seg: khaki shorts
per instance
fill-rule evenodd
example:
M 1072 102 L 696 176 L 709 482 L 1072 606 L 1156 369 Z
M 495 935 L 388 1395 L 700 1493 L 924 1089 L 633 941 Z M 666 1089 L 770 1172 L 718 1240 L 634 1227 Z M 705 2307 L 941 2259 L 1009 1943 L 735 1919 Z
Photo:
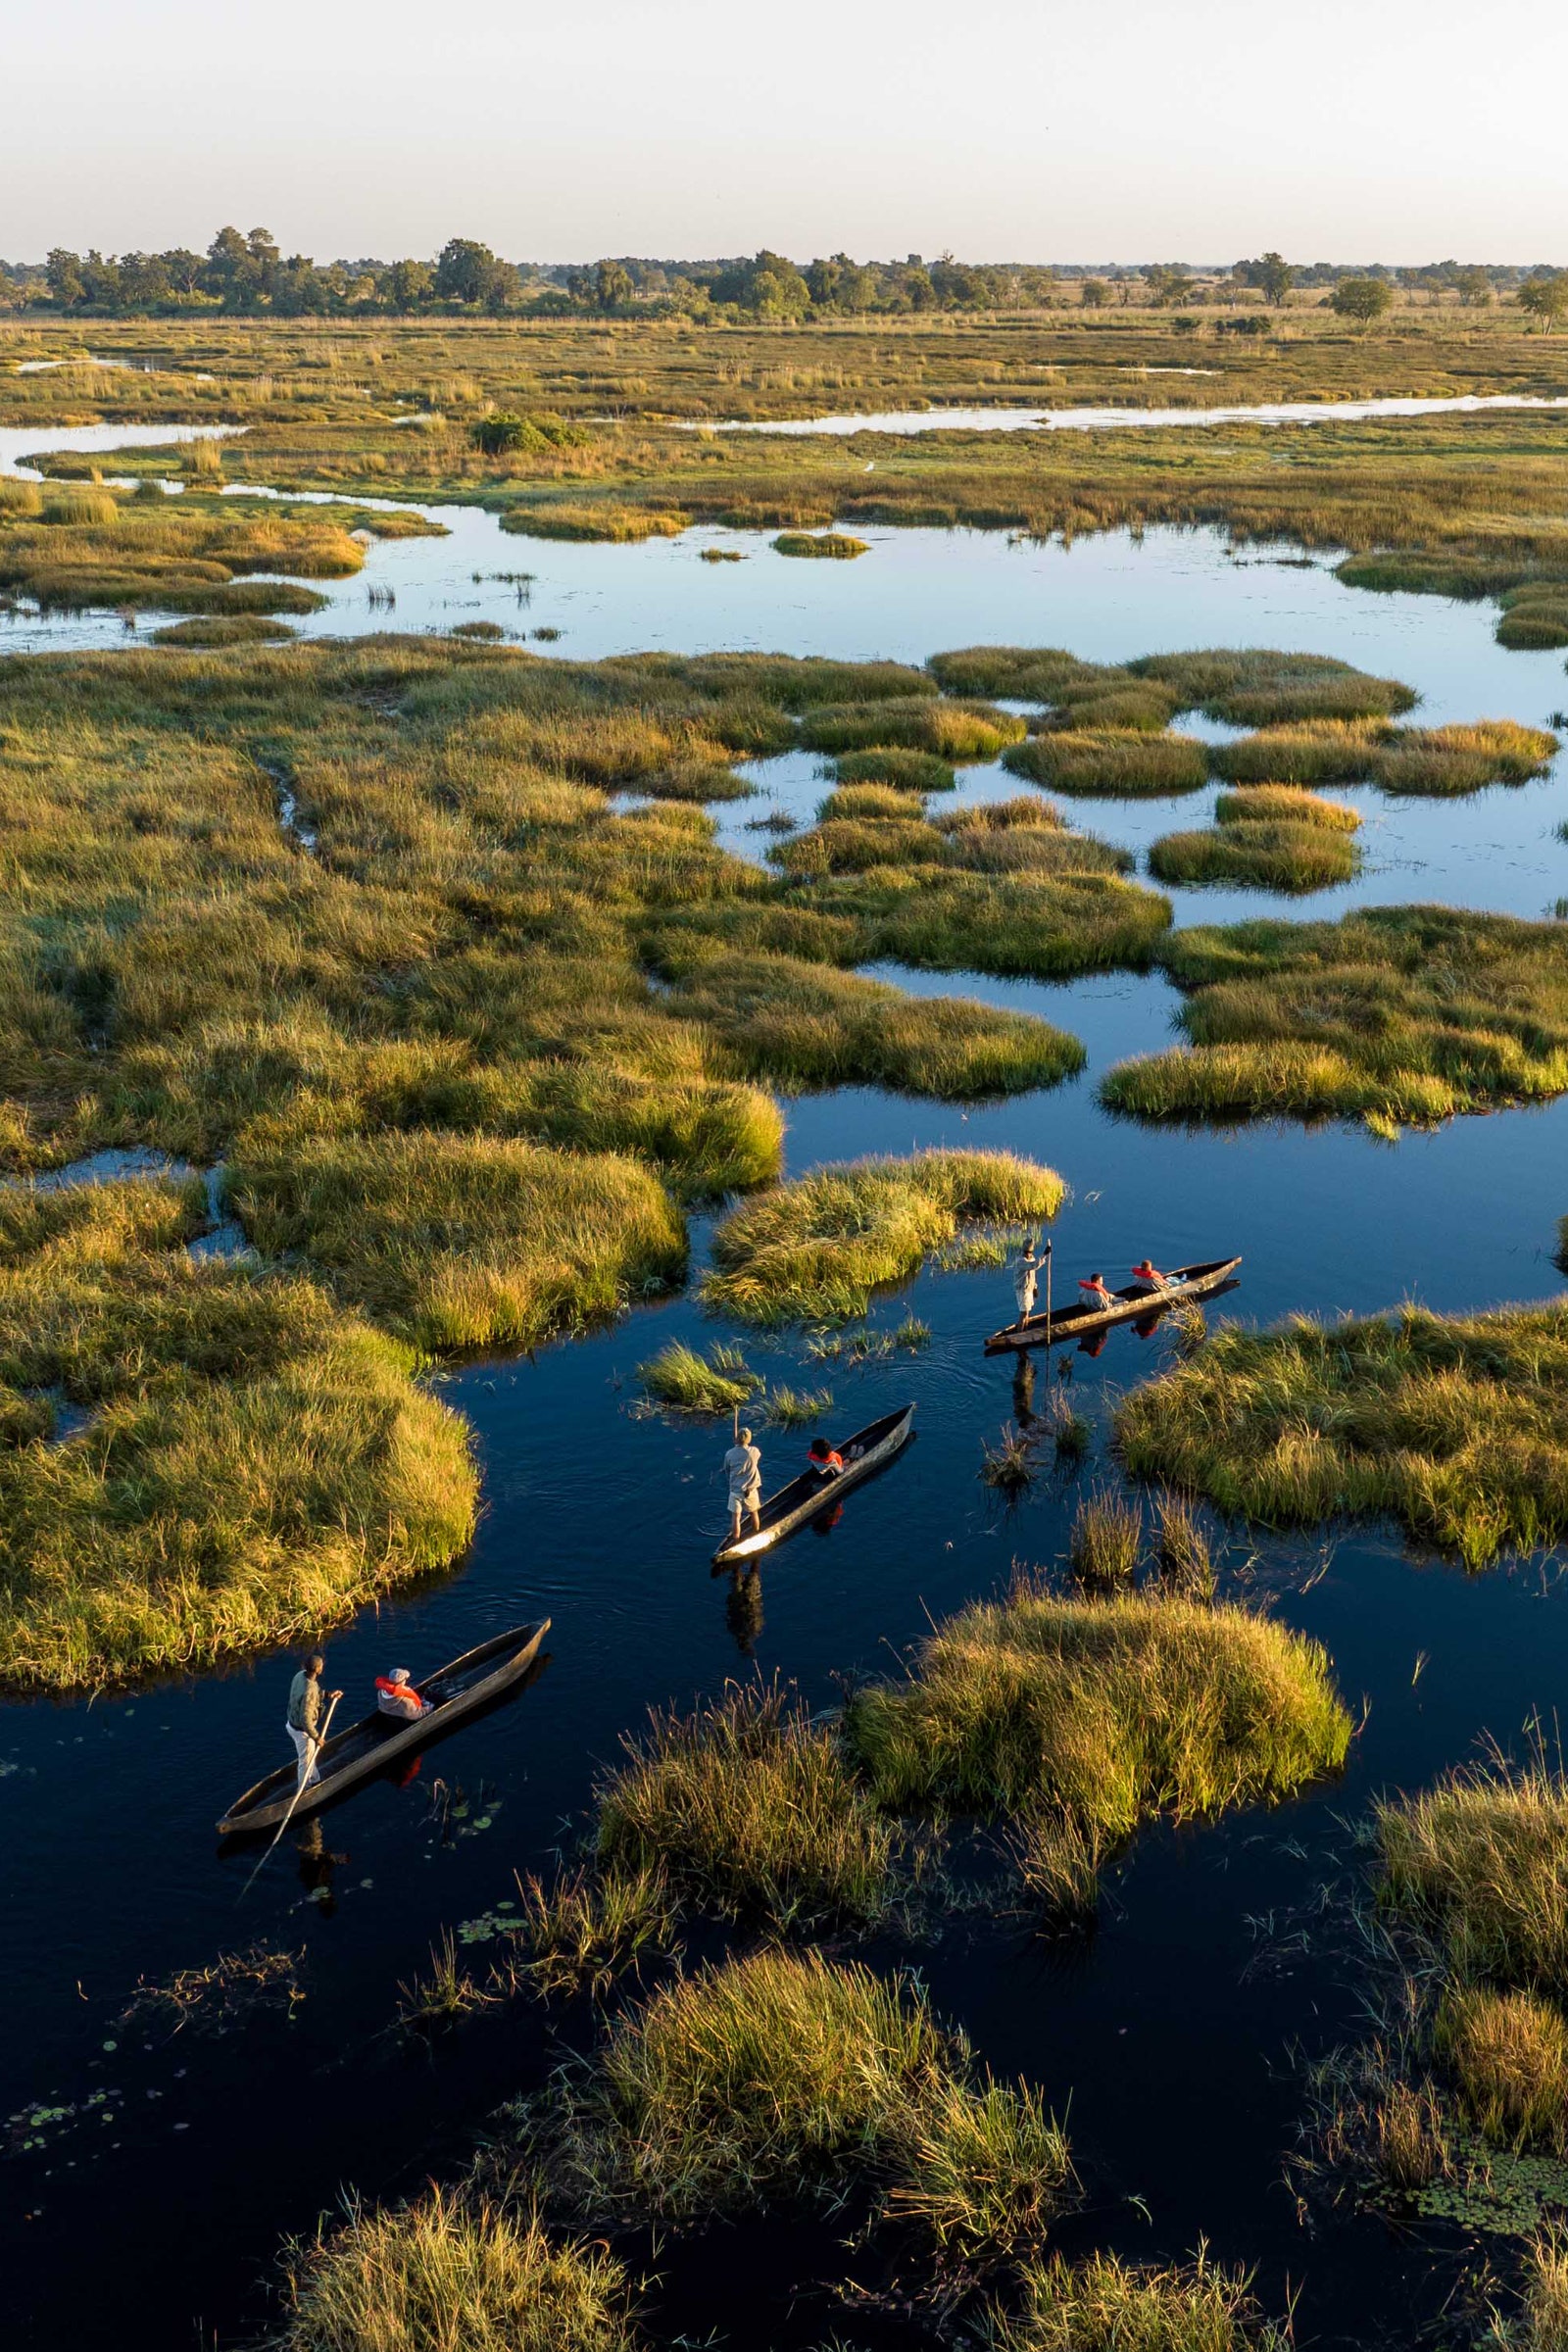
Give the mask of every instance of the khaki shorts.
M 760 1509 L 761 1498 L 761 1489 L 760 1484 L 742 1494 L 730 1493 L 729 1499 L 729 1507 L 732 1513 L 739 1511 L 752 1511 Z

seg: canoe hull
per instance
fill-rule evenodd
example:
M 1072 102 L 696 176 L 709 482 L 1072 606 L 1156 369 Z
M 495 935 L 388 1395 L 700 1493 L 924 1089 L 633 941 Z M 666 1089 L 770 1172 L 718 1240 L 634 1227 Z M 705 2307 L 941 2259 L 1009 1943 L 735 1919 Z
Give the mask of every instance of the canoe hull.
M 248 1836 L 274 1830 L 287 1818 L 303 1819 L 416 1752 L 475 1715 L 514 1687 L 534 1666 L 551 1622 L 548 1618 L 500 1636 L 463 1655 L 414 1687 L 436 1702 L 427 1713 L 404 1725 L 375 1712 L 328 1739 L 318 1754 L 321 1777 L 297 1796 L 297 1766 L 283 1765 L 247 1790 L 216 1825 L 222 1837 Z M 441 1696 L 441 1686 L 461 1676 L 463 1686 L 449 1696 Z
M 1243 1259 L 1238 1255 L 1225 1260 L 1201 1262 L 1174 1270 L 1166 1289 L 1128 1288 L 1115 1293 L 1115 1306 L 1089 1310 L 1079 1304 L 1061 1308 L 1050 1316 L 1038 1315 L 996 1331 L 985 1341 L 985 1353 L 996 1354 L 1069 1342 L 1162 1313 L 1183 1300 L 1200 1300 L 1229 1287 Z
M 824 1485 L 808 1472 L 763 1502 L 761 1528 L 721 1545 L 712 1556 L 715 1568 L 759 1556 L 836 1503 L 843 1494 L 893 1458 L 910 1437 L 914 1407 L 912 1403 L 894 1414 L 887 1415 L 842 1443 L 841 1452 L 860 1444 L 865 1451 L 848 1463 L 843 1473 Z

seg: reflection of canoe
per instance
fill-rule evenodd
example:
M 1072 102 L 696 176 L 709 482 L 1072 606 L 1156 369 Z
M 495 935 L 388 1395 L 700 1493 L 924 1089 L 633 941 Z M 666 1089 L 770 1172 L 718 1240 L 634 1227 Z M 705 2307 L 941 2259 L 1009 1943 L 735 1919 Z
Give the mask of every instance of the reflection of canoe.
M 812 1469 L 807 1470 L 762 1503 L 760 1530 L 744 1532 L 738 1541 L 728 1541 L 712 1555 L 716 1565 L 752 1556 L 768 1548 L 840 1498 L 844 1493 L 892 1457 L 909 1437 L 914 1407 L 912 1403 L 878 1419 L 837 1446 L 846 1463 L 842 1474 L 826 1479 Z
M 1114 1292 L 1115 1305 L 1073 1303 L 1007 1326 L 992 1334 L 985 1343 L 986 1353 L 997 1353 L 1078 1339 L 1126 1322 L 1155 1317 L 1182 1299 L 1200 1299 L 1227 1286 L 1243 1259 L 1238 1255 L 1226 1260 L 1206 1261 L 1174 1269 L 1161 1290 L 1137 1282 Z
M 547 1618 L 501 1635 L 467 1652 L 414 1687 L 432 1703 L 429 1711 L 409 1723 L 375 1712 L 327 1739 L 318 1754 L 320 1780 L 307 1788 L 292 1811 L 300 1819 L 469 1717 L 518 1680 L 533 1664 L 552 1620 Z M 220 1835 L 236 1835 L 274 1829 L 286 1816 L 297 1786 L 297 1766 L 292 1761 L 267 1776 L 242 1795 L 217 1825 Z

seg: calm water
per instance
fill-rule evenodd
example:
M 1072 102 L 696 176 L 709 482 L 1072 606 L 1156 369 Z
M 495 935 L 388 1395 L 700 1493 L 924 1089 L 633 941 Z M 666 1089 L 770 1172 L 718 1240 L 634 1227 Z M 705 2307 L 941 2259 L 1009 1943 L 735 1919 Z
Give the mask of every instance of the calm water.
M 1164 1344 L 1124 1333 L 1074 1365 L 1074 1394 L 1100 1433 L 1092 1463 L 1006 1511 L 977 1480 L 981 1444 L 1031 1404 L 979 1341 L 1011 1307 L 1000 1276 L 925 1276 L 877 1315 L 922 1314 L 935 1334 L 928 1352 L 849 1374 L 770 1344 L 747 1351 L 770 1377 L 834 1388 L 841 1430 L 913 1396 L 918 1442 L 827 1534 L 804 1534 L 743 1586 L 708 1573 L 721 1518 L 720 1435 L 632 1414 L 634 1366 L 667 1339 L 714 1337 L 690 1298 L 643 1311 L 594 1340 L 449 1372 L 441 1390 L 473 1423 L 486 1482 L 480 1535 L 461 1571 L 362 1619 L 331 1641 L 328 1679 L 359 1694 L 388 1663 L 427 1666 L 514 1621 L 551 1614 L 551 1664 L 517 1701 L 430 1754 L 410 1787 L 372 1787 L 265 1865 L 217 1851 L 214 1817 L 280 1749 L 287 1659 L 96 1703 L 0 1709 L 0 1797 L 11 1907 L 0 2117 L 61 2108 L 0 2171 L 0 2219 L 12 2338 L 24 2346 L 236 2344 L 265 2321 L 271 2250 L 354 2183 L 369 2195 L 402 2194 L 461 2156 L 495 2100 L 537 2079 L 582 2023 L 525 2007 L 415 2052 L 388 2034 L 399 1982 L 421 1968 L 439 1934 L 514 1899 L 514 1870 L 547 1870 L 625 1729 L 742 1671 L 782 1672 L 826 1704 L 842 1670 L 885 1670 L 934 1616 L 1061 1549 L 1078 1494 L 1111 1476 L 1102 1432 L 1115 1396 L 1161 1361 Z M 1336 1544 L 1265 1543 L 1250 1575 L 1286 1617 L 1328 1642 L 1348 1697 L 1371 1702 L 1345 1783 L 1277 1812 L 1137 1841 L 1088 1949 L 1041 1948 L 1016 1921 L 956 1928 L 916 1958 L 998 2072 L 1024 2071 L 1065 2103 L 1095 2211 L 1084 2236 L 1176 2258 L 1205 2235 L 1224 2257 L 1255 2262 L 1272 2301 L 1298 2283 L 1302 2342 L 1405 2341 L 1411 2308 L 1440 2293 L 1421 2255 L 1361 2225 L 1303 2234 L 1278 2173 L 1300 2104 L 1288 2045 L 1320 2048 L 1354 2023 L 1354 1977 L 1328 1949 L 1280 1974 L 1252 1968 L 1255 1921 L 1288 1912 L 1345 1867 L 1344 1816 L 1562 1705 L 1568 1615 L 1548 1565 L 1466 1580 L 1373 1528 Z M 887 971 L 906 986 L 1038 1009 L 1085 1039 L 1091 1070 L 1063 1089 L 967 1112 L 857 1088 L 788 1105 L 791 1171 L 870 1149 L 1004 1144 L 1057 1166 L 1073 1189 L 1055 1231 L 1062 1274 L 1244 1251 L 1238 1314 L 1371 1309 L 1410 1296 L 1446 1310 L 1557 1292 L 1548 1250 L 1568 1195 L 1568 1104 L 1469 1120 L 1390 1147 L 1339 1128 L 1157 1135 L 1106 1119 L 1092 1087 L 1110 1060 L 1165 1042 L 1176 1001 L 1162 980 L 1113 975 L 1062 987 Z M 1160 646 L 1255 642 L 1338 654 L 1420 686 L 1426 716 L 1544 718 L 1568 696 L 1560 656 L 1500 654 L 1487 610 L 1348 593 L 1323 570 L 1227 559 L 1211 536 L 1165 533 L 1032 549 L 968 534 L 885 534 L 861 564 L 790 565 L 751 539 L 747 564 L 700 564 L 701 535 L 660 547 L 569 549 L 498 537 L 489 518 L 459 509 L 454 539 L 382 548 L 320 620 L 342 634 L 366 627 L 366 584 L 397 575 L 399 627 L 466 617 L 465 565 L 539 571 L 521 625 L 563 624 L 571 654 L 662 643 L 909 656 L 986 639 L 1065 644 L 1102 660 Z M 1535 914 L 1568 887 L 1558 780 L 1463 804 L 1365 802 L 1372 871 L 1358 889 L 1305 902 L 1303 911 L 1425 895 Z M 768 2288 L 768 2343 L 802 2352 L 845 2325 L 809 2287 L 844 2267 L 830 2232 L 731 2230 L 663 2257 L 667 2330 L 757 2346 L 757 2284 Z M 261 1938 L 305 1953 L 297 2016 L 166 2037 L 118 2024 L 132 1987 Z M 1173 805 L 1082 804 L 1078 820 L 1133 846 L 1206 809 L 1206 793 Z M 762 788 L 804 816 L 822 788 L 812 761 L 768 762 Z M 1186 893 L 1180 920 L 1278 906 L 1244 894 Z M 764 1437 L 769 1473 L 794 1466 L 800 1437 Z M 965 791 L 1011 789 L 982 770 Z
M 1067 408 L 967 407 L 833 415 L 805 419 L 769 420 L 726 420 L 716 425 L 692 425 L 689 430 L 776 435 L 850 437 L 861 432 L 906 436 L 939 431 L 1122 430 L 1235 423 L 1287 424 L 1410 416 L 1441 413 L 1472 414 L 1501 409 L 1556 409 L 1568 407 L 1568 399 L 1518 395 L 1446 397 L 1396 397 L 1356 400 L 1302 401 L 1232 406 L 1147 407 L 1088 406 Z M 1215 370 L 1176 368 L 1146 372 L 1200 376 Z

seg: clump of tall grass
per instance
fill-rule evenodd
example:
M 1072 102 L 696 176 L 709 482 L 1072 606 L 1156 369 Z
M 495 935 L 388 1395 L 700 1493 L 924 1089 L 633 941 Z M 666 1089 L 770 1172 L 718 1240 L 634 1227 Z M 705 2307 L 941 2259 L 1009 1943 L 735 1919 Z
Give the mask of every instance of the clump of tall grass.
M 1489 1987 L 1460 1985 L 1447 1992 L 1436 2019 L 1435 2042 L 1467 2119 L 1494 2145 L 1546 2147 L 1561 2151 L 1568 2134 L 1568 2025 L 1560 2009 L 1537 1994 L 1517 1989 L 1499 1992 Z
M 980 1476 L 984 1483 L 1009 1495 L 1015 1495 L 1031 1485 L 1038 1472 L 1039 1458 L 1034 1432 L 1005 1423 L 997 1442 L 983 1444 Z
M 1003 755 L 1004 763 L 1012 773 L 1069 796 L 1122 798 L 1170 796 L 1198 791 L 1208 777 L 1208 756 L 1204 746 L 1191 738 L 1160 733 L 1146 733 L 1108 728 L 1047 733 L 1010 746 Z
M 1359 868 L 1359 852 L 1349 831 L 1323 822 L 1278 818 L 1235 807 L 1250 795 L 1225 795 L 1229 809 L 1212 830 L 1179 832 L 1158 838 L 1149 849 L 1150 872 L 1170 885 L 1195 886 L 1217 884 L 1273 890 L 1298 896 L 1352 881 Z
M 1568 645 L 1568 580 L 1527 582 L 1505 592 L 1500 599 L 1502 611 L 1495 633 L 1497 643 L 1514 650 L 1552 650 Z
M 1355 833 L 1363 823 L 1359 811 L 1349 805 L 1333 801 L 1301 788 L 1280 784 L 1259 784 L 1217 795 L 1214 811 L 1216 823 L 1223 826 L 1245 825 L 1267 820 L 1336 829 L 1348 833 Z
M 302 1138 L 271 1153 L 240 1143 L 228 1175 L 228 1196 L 249 1236 L 270 1255 L 295 1251 L 329 1273 L 343 1291 L 420 1347 L 452 1349 L 502 1344 L 521 1346 L 618 1312 L 628 1298 L 666 1289 L 684 1275 L 687 1243 L 683 1223 L 652 1172 L 630 1159 L 558 1152 L 519 1142 L 416 1133 L 363 1138 Z
M 920 1647 L 909 1682 L 859 1690 L 846 1712 L 846 1741 L 879 1802 L 893 1806 L 937 1804 L 978 1812 L 1063 1813 L 1110 1840 L 1129 1835 L 1146 1812 L 1211 1813 L 1240 1802 L 1286 1795 L 1344 1761 L 1350 1728 L 1319 1646 L 1242 1610 L 1122 1592 L 1108 1599 L 1064 1599 L 1025 1583 L 1002 1602 L 973 1604 L 940 1626 Z
M 852 1320 L 866 1313 L 874 1290 L 912 1277 L 928 1254 L 969 1222 L 1040 1222 L 1054 1215 L 1065 1189 L 1054 1172 L 1007 1153 L 928 1152 L 904 1159 L 869 1159 L 824 1169 L 764 1194 L 735 1209 L 718 1227 L 713 1238 L 713 1271 L 704 1280 L 704 1299 L 752 1323 Z
M 1431 1938 L 1456 1982 L 1560 1995 L 1568 1993 L 1568 1781 L 1540 1760 L 1522 1768 L 1453 1769 L 1428 1790 L 1397 1796 L 1376 1806 L 1373 1823 L 1384 1900 Z
M 1143 1554 L 1144 1535 L 1142 1515 L 1136 1504 L 1117 1494 L 1108 1493 L 1085 1499 L 1078 1507 L 1070 1533 L 1068 1559 L 1074 1577 L 1089 1590 L 1108 1591 L 1129 1585 L 1135 1577 Z
M 656 1711 L 642 1740 L 626 1740 L 626 1761 L 598 1790 L 597 1851 L 602 1872 L 626 1876 L 657 1869 L 674 1889 L 726 1916 L 763 1918 L 780 1927 L 830 1918 L 864 1923 L 880 1918 L 891 1899 L 893 1835 L 848 1773 L 835 1736 L 813 1724 L 802 1701 L 779 1688 L 730 1685 L 721 1698 L 688 1715 Z
M 832 1408 L 834 1400 L 832 1390 L 799 1391 L 784 1385 L 774 1385 L 768 1392 L 766 1402 L 766 1418 L 771 1425 L 783 1428 L 806 1426 L 820 1419 Z
M 1073 2265 L 1059 2256 L 1024 2269 L 1020 2308 L 993 2314 L 985 2326 L 986 2352 L 1290 2352 L 1292 2330 L 1268 2321 L 1252 2298 L 1250 2276 L 1215 2267 L 1201 2250 L 1190 2266 L 1162 2269 L 1132 2267 L 1113 2254 L 1098 2254 Z
M 1171 904 L 1162 895 L 1121 879 L 1115 869 L 1130 858 L 1054 827 L 1040 825 L 996 834 L 972 833 L 970 842 L 1024 843 L 1034 858 L 1044 849 L 1054 862 L 1051 870 L 949 872 L 922 868 L 839 879 L 816 895 L 822 910 L 853 909 L 860 919 L 865 954 L 922 967 L 1058 979 L 1100 969 L 1145 969 L 1153 960 L 1171 927 Z
M 204 649 L 218 649 L 229 646 L 289 642 L 297 633 L 285 623 L 257 613 L 217 614 L 207 617 L 194 617 L 154 630 L 150 635 L 155 644 Z
M 854 974 L 781 956 L 712 956 L 675 987 L 669 1009 L 699 1022 L 721 1043 L 736 1076 L 762 1077 L 795 1088 L 861 1083 L 960 1100 L 1022 1092 L 1056 1083 L 1083 1067 L 1084 1052 L 1077 1040 L 1038 1018 L 957 998 L 925 998 Z
M 453 1935 L 449 1929 L 431 1950 L 429 1972 L 399 1984 L 398 2023 L 407 2031 L 430 2031 L 453 2023 L 487 2006 L 490 1996 L 460 1964 Z
M 813 559 L 852 560 L 869 552 L 869 543 L 848 534 L 829 531 L 820 533 L 801 532 L 785 532 L 775 537 L 771 543 L 774 551 L 785 557 Z
M 922 794 L 956 789 L 956 776 L 953 763 L 928 752 L 885 748 L 844 753 L 833 760 L 832 770 L 839 785 L 879 784 L 902 791 Z
M 1255 727 L 1314 719 L 1344 720 L 1393 716 L 1412 708 L 1418 697 L 1398 680 L 1375 677 L 1329 657 L 1263 649 L 1218 649 L 1209 651 L 1145 657 L 1126 664 L 1135 676 L 1161 680 L 1179 696 L 1180 709 L 1201 709 L 1208 717 L 1235 725 Z
M 1182 1496 L 1166 1493 L 1157 1499 L 1156 1564 L 1163 1584 L 1192 1599 L 1211 1599 L 1217 1585 L 1217 1569 L 1208 1541 L 1191 1504 Z
M 873 783 L 843 785 L 830 792 L 817 807 L 818 825 L 829 825 L 841 820 L 889 819 L 906 824 L 912 815 L 908 793 L 893 786 Z
M 1325 1324 L 1301 1315 L 1269 1332 L 1221 1331 L 1196 1356 L 1127 1396 L 1116 1411 L 1116 1438 L 1128 1469 L 1208 1496 L 1221 1508 L 1274 1526 L 1309 1524 L 1349 1514 L 1393 1514 L 1417 1536 L 1481 1569 L 1506 1551 L 1530 1552 L 1568 1534 L 1568 1494 L 1557 1467 L 1568 1440 L 1568 1308 L 1560 1304 L 1507 1308 L 1473 1317 L 1443 1317 L 1410 1306 L 1386 1316 Z
M 1024 721 L 990 706 L 903 698 L 896 702 L 813 707 L 802 721 L 800 737 L 808 749 L 836 754 L 874 749 L 904 749 L 934 756 L 951 764 L 994 760 L 1006 745 L 1023 737 Z
M 633 543 L 656 537 L 675 537 L 689 527 L 691 516 L 677 511 L 608 503 L 590 506 L 578 504 L 509 504 L 499 516 L 502 531 L 549 539 L 597 542 Z
M 738 1350 L 720 1343 L 706 1357 L 683 1343 L 671 1342 L 651 1359 L 637 1367 L 637 1378 L 645 1396 L 667 1408 L 704 1414 L 721 1414 L 746 1401 L 762 1383 L 746 1366 Z
M 1517 2316 L 1511 2320 L 1494 2311 L 1485 2342 L 1490 2352 L 1568 2352 L 1568 2229 L 1556 2221 L 1539 2230 L 1529 2244 L 1524 2262 Z
M 954 2075 L 937 2081 L 925 2096 L 913 2101 L 898 2141 L 885 2210 L 889 2217 L 918 2226 L 942 2256 L 972 2262 L 1012 2255 L 1039 2246 L 1073 2196 L 1076 2183 L 1066 2135 L 1038 2093 L 1025 2086 L 1007 2087 L 986 2079 L 978 2088 Z
M 1350 721 L 1326 720 L 1267 728 L 1211 752 L 1214 771 L 1236 783 L 1282 783 L 1304 786 L 1328 783 L 1371 782 L 1390 794 L 1460 797 L 1494 784 L 1523 784 L 1544 773 L 1558 749 L 1558 739 L 1548 731 L 1504 720 L 1488 720 L 1424 729 L 1395 726 L 1380 720 Z
M 646 1956 L 667 1953 L 676 1933 L 677 1906 L 662 1868 L 649 1867 L 604 1871 L 582 1868 L 561 1874 L 548 1887 L 536 1876 L 517 1880 L 520 1902 L 515 1943 L 528 1957 L 508 1962 L 509 1975 L 523 1974 L 544 1998 L 557 1998 L 587 1994 L 600 1999 L 625 1972 L 638 1968 Z
M 533 2213 L 509 2203 L 437 2187 L 402 2208 L 368 2209 L 351 2202 L 344 2222 L 286 2247 L 284 2258 L 286 2321 L 278 2341 L 280 2352 L 430 2352 L 461 2345 L 464 2352 L 629 2352 L 633 2342 L 628 2279 L 622 2265 L 601 2247 L 551 2240 Z

